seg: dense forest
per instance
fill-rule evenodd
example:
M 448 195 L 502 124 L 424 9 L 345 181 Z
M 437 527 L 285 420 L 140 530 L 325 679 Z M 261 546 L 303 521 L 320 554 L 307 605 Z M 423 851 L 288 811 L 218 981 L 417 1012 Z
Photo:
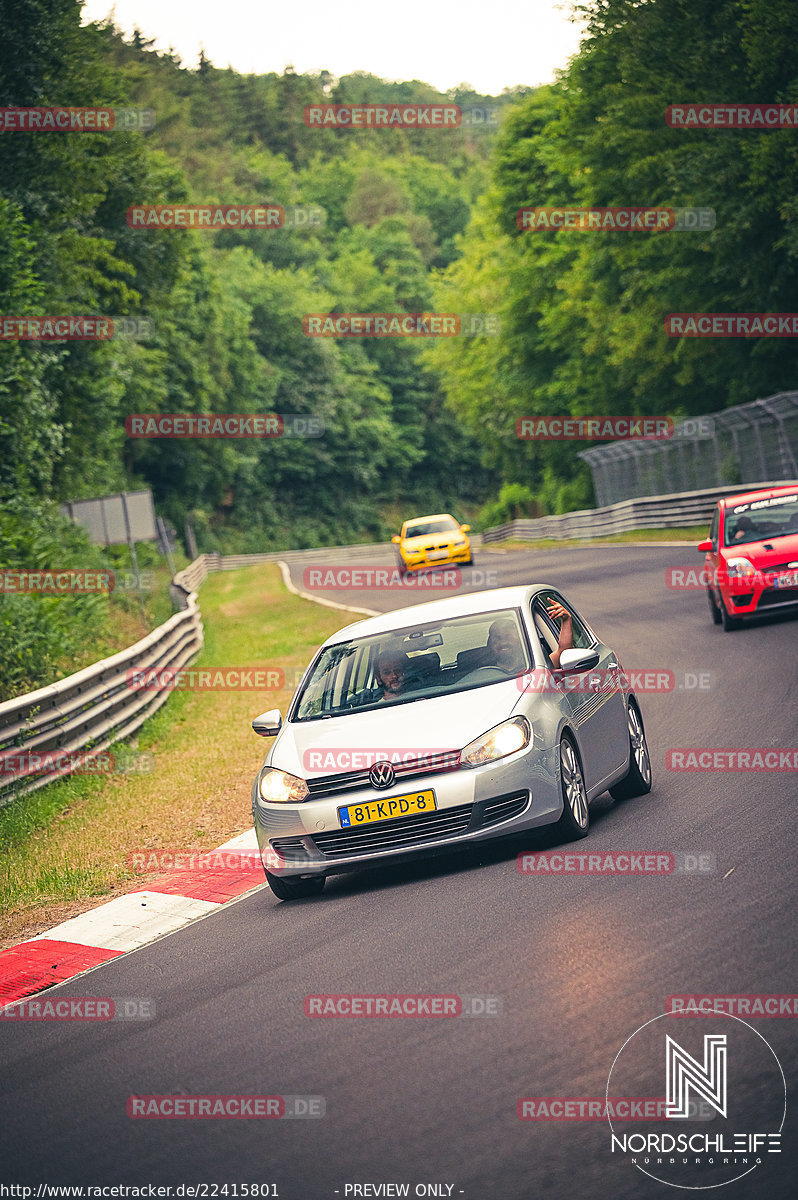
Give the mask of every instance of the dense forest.
M 516 417 L 535 414 L 696 415 L 795 386 L 795 345 L 789 338 L 673 339 L 663 321 L 669 311 L 792 312 L 798 247 L 798 131 L 672 129 L 665 108 L 679 101 L 791 101 L 796 95 L 798 8 L 793 0 L 594 0 L 581 7 L 587 23 L 581 50 L 552 85 L 480 97 L 466 83 L 443 96 L 421 81 L 387 82 L 371 75 L 241 75 L 206 58 L 187 66 L 137 33 L 127 39 L 109 22 L 81 27 L 79 0 L 0 0 L 0 106 L 98 105 L 154 112 L 154 125 L 112 133 L 4 131 L 0 137 L 0 315 L 107 314 L 141 319 L 142 336 L 86 341 L 0 341 L 0 565 L 40 566 L 60 541 L 64 566 L 81 554 L 79 533 L 66 537 L 58 503 L 135 487 L 152 488 L 158 510 L 179 532 L 191 521 L 201 550 L 248 551 L 384 538 L 407 513 L 447 509 L 482 526 L 525 513 L 565 511 L 593 503 L 591 480 L 572 443 L 522 443 L 513 435 Z M 535 232 L 518 230 L 518 208 L 545 205 L 692 205 L 716 210 L 715 229 L 692 233 Z M 167 440 L 127 438 L 124 419 L 134 413 L 304 413 L 324 420 L 320 438 Z M 436 339 L 307 337 L 304 314 L 430 312 L 490 314 L 498 333 Z M 275 229 L 133 229 L 125 219 L 132 205 L 268 203 L 324 217 Z M 313 128 L 302 120 L 306 105 L 457 103 L 465 114 L 457 128 Z M 31 664 L 45 616 L 34 597 L 0 597 L 0 652 L 11 656 L 23 625 Z
M 0 394 L 5 488 L 64 501 L 142 485 L 152 487 L 158 509 L 181 532 L 190 518 L 201 549 L 249 550 L 386 536 L 399 512 L 465 506 L 472 514 L 494 487 L 491 471 L 481 465 L 479 441 L 463 431 L 456 412 L 446 405 L 436 373 L 423 365 L 417 339 L 312 339 L 303 333 L 303 314 L 332 311 L 416 312 L 431 309 L 433 276 L 453 261 L 473 204 L 487 182 L 487 163 L 502 102 L 461 92 L 447 99 L 422 83 L 388 84 L 365 74 L 334 81 L 326 75 L 243 76 L 216 68 L 203 56 L 196 69 L 184 69 L 172 55 L 155 53 L 138 34 L 128 42 L 110 24 L 80 28 L 78 5 L 67 0 L 37 0 L 26 13 L 12 8 L 4 23 L 2 104 L 101 104 L 153 111 L 154 128 L 126 133 L 8 133 L 0 143 L 0 307 L 4 313 L 105 313 L 146 318 L 148 335 L 97 343 L 0 344 Z M 325 435 L 318 439 L 136 440 L 124 436 L 127 414 L 152 413 L 309 413 L 323 420 Z M 492 120 L 448 130 L 334 130 L 310 128 L 302 121 L 305 104 L 368 101 L 401 103 L 451 100 L 489 114 Z M 273 204 L 324 218 L 278 229 L 134 229 L 125 224 L 128 207 L 180 203 Z

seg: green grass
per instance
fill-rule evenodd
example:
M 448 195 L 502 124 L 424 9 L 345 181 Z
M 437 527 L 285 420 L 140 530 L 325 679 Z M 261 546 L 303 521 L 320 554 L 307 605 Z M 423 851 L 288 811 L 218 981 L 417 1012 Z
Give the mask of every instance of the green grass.
M 75 776 L 59 780 L 0 808 L 0 945 L 13 944 L 97 903 L 97 898 L 147 885 L 147 877 L 134 873 L 127 856 L 141 849 L 210 850 L 251 826 L 250 787 L 268 744 L 250 730 L 251 718 L 270 707 L 286 708 L 298 669 L 303 668 L 317 646 L 335 630 L 351 622 L 353 615 L 322 607 L 287 593 L 275 563 L 211 575 L 199 591 L 205 630 L 205 647 L 191 667 L 239 667 L 283 670 L 287 687 L 278 691 L 173 692 L 166 704 L 142 727 L 134 744 L 155 761 L 152 773 L 125 772 L 100 776 Z

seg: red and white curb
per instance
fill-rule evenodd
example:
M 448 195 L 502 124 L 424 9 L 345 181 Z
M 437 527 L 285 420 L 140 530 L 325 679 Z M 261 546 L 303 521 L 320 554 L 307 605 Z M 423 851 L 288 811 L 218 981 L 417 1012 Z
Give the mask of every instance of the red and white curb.
M 212 858 L 217 851 L 234 850 L 246 860 L 238 867 L 210 867 L 193 872 L 175 871 L 162 875 L 147 888 L 130 892 L 64 922 L 44 933 L 0 952 L 0 1006 L 6 1006 L 44 989 L 72 978 L 153 941 L 221 908 L 223 904 L 266 885 L 255 833 L 253 829 L 202 855 Z

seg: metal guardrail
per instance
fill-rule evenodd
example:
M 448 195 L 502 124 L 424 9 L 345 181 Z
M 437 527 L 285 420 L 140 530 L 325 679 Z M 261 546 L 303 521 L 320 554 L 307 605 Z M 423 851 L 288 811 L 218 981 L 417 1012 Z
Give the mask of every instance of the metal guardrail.
M 771 487 L 798 485 L 796 479 L 739 485 L 730 485 L 666 496 L 653 496 L 630 499 L 602 508 L 532 519 L 517 519 L 509 523 L 486 530 L 482 535 L 484 544 L 510 538 L 565 540 L 569 538 L 593 539 L 638 529 L 675 527 L 709 523 L 717 500 L 729 495 Z
M 78 765 L 137 730 L 167 699 L 171 691 L 137 688 L 130 683 L 129 672 L 179 670 L 195 657 L 203 643 L 203 628 L 196 593 L 186 594 L 182 610 L 137 643 L 58 682 L 0 704 L 0 805 L 30 792 L 71 771 L 58 766 L 59 761 L 67 766 L 74 755 Z

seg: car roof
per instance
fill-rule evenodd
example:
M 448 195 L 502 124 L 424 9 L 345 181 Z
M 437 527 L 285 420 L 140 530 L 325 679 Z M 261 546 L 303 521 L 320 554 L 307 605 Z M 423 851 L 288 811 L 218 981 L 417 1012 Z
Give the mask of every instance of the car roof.
M 427 516 L 415 517 L 406 519 L 402 524 L 405 525 L 416 523 L 422 523 L 447 518 L 454 520 L 454 519 L 450 513 L 440 513 Z
M 547 582 L 490 589 L 431 601 L 421 604 L 405 607 L 356 622 L 338 631 L 329 637 L 323 645 L 332 645 L 355 636 L 364 637 L 384 633 L 410 625 L 506 609 L 523 607 L 533 594 L 542 589 L 553 590 L 561 594 L 561 589 Z
M 771 488 L 760 489 L 727 496 L 719 501 L 720 507 L 724 507 L 793 493 L 798 492 L 798 482 L 795 483 Z

